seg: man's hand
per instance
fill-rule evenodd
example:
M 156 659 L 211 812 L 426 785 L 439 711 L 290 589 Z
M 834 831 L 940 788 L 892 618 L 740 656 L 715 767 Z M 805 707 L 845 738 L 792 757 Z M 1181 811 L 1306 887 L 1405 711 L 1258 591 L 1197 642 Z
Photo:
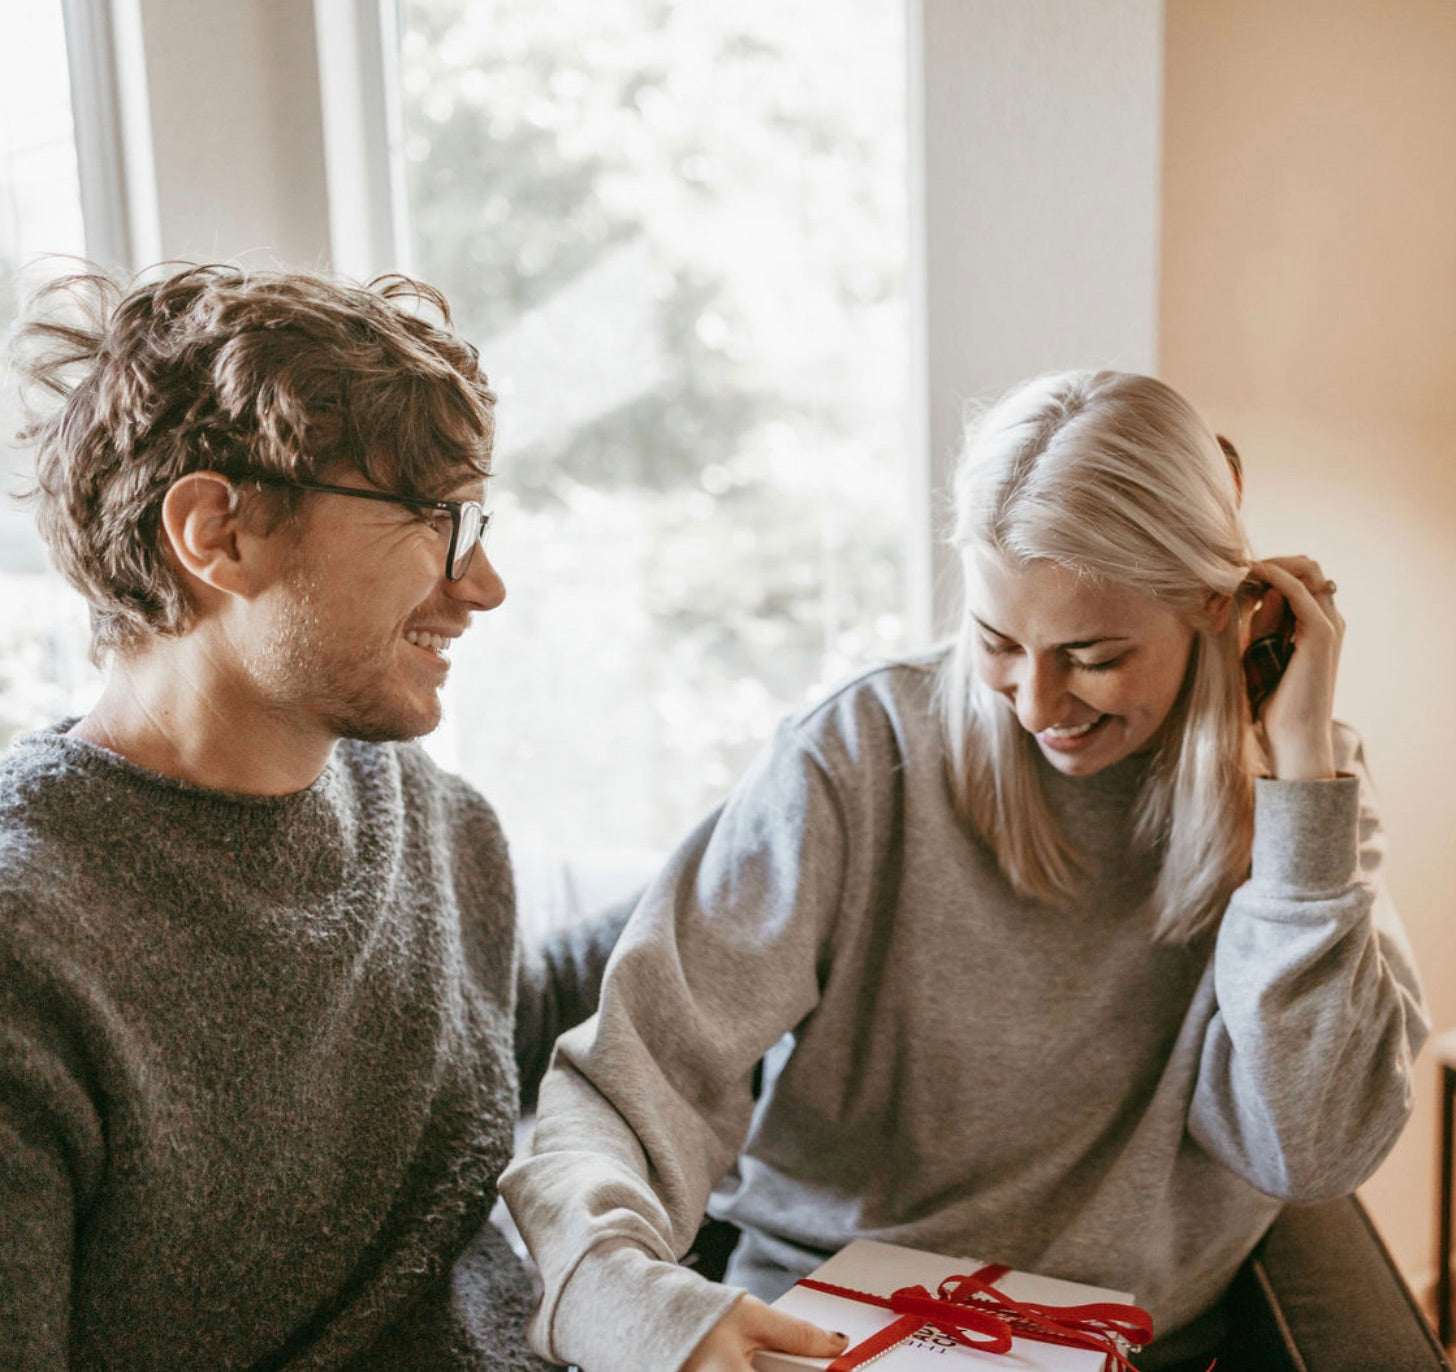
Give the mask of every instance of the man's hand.
M 833 1358 L 843 1352 L 849 1342 L 843 1334 L 827 1332 L 808 1322 L 775 1310 L 751 1295 L 743 1295 L 699 1343 L 679 1372 L 753 1372 L 752 1356 L 756 1351 L 767 1350 L 808 1357 Z

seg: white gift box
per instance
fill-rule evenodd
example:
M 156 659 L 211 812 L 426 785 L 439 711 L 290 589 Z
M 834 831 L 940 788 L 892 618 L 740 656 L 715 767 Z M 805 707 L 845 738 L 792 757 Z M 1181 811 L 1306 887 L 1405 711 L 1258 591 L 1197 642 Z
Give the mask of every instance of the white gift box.
M 1004 1353 L 978 1351 L 959 1345 L 942 1332 L 928 1325 L 872 1362 L 873 1372 L 1060 1372 L 1102 1372 L 1106 1361 L 1104 1352 L 1046 1343 L 1024 1336 L 1014 1336 L 1010 1350 Z M 933 1295 L 946 1277 L 973 1274 L 984 1265 L 975 1259 L 947 1257 L 901 1246 L 856 1239 L 811 1273 L 811 1279 L 883 1297 L 905 1287 L 922 1286 Z M 774 1307 L 828 1329 L 847 1334 L 851 1348 L 899 1318 L 889 1309 L 797 1285 L 774 1302 Z M 994 1282 L 995 1287 L 1013 1300 L 1056 1306 L 1072 1306 L 1096 1303 L 1133 1304 L 1129 1294 L 1075 1282 L 1011 1270 Z M 800 1372 L 828 1368 L 833 1359 L 809 1358 L 775 1352 L 758 1352 L 753 1360 L 756 1372 Z

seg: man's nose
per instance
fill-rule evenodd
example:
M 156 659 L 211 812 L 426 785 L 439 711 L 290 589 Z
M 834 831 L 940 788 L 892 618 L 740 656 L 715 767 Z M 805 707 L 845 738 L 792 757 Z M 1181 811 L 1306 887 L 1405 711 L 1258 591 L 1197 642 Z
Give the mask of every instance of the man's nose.
M 1061 722 L 1066 695 L 1064 674 L 1057 666 L 1027 656 L 1021 676 L 1015 687 L 1014 701 L 1017 715 L 1021 726 L 1033 734 Z
M 498 607 L 504 600 L 506 593 L 504 582 L 487 553 L 482 545 L 475 552 L 463 577 L 453 582 L 445 580 L 445 592 L 453 598 L 467 602 L 471 611 L 487 611 Z

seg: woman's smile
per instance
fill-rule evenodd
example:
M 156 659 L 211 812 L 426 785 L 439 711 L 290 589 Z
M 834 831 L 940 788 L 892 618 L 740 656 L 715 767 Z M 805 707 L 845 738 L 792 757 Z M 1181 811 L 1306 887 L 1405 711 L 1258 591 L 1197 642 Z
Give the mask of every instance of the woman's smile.
M 975 666 L 981 681 L 1005 700 L 1050 763 L 1068 775 L 1088 776 L 1150 746 L 1176 703 L 1186 672 L 1194 629 L 1180 616 L 1142 593 L 1100 583 L 1047 559 L 1016 563 L 982 553 L 968 557 L 967 576 L 970 612 L 975 625 Z

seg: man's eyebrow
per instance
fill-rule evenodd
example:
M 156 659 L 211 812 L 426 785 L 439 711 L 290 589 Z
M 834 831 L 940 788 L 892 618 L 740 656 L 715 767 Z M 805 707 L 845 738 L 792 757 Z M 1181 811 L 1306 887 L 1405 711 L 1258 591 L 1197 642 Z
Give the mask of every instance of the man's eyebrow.
M 1108 635 L 1081 640 L 1071 641 L 1057 645 L 1061 650 L 1079 650 L 1104 644 L 1131 641 L 1130 636 L 1120 635 Z M 994 636 L 1011 642 L 1015 641 L 1013 637 L 993 627 L 972 613 L 972 618 L 978 626 Z
M 450 483 L 439 496 L 429 498 L 453 501 L 459 500 L 472 501 L 481 499 L 487 494 L 490 481 L 494 479 L 494 473 L 477 473 L 464 476 Z

